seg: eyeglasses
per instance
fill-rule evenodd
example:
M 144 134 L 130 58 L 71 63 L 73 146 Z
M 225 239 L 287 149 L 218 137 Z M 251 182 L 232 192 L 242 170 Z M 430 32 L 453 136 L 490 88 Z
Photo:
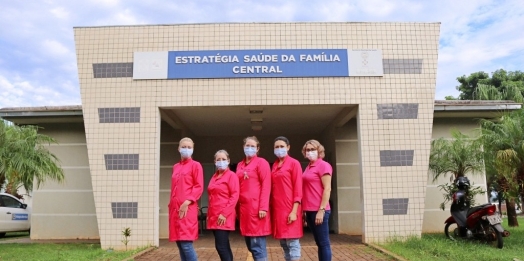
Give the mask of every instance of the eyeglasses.
M 314 148 L 306 148 L 305 151 L 308 152 L 315 151 L 318 149 Z

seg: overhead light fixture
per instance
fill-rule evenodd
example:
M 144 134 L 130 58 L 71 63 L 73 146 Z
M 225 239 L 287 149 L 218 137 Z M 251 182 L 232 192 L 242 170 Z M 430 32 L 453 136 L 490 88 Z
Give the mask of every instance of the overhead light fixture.
M 251 126 L 252 130 L 256 131 L 260 131 L 262 128 L 263 119 L 261 118 L 252 118 L 251 121 Z
M 262 114 L 263 112 L 263 108 L 261 107 L 253 107 L 251 108 L 250 109 L 250 114 Z

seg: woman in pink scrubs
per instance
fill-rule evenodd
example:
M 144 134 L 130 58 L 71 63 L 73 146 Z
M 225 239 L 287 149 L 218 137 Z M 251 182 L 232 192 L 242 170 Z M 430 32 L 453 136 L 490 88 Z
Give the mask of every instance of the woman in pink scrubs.
M 307 223 L 313 234 L 318 250 L 318 255 L 319 261 L 331 261 L 332 257 L 329 235 L 329 226 L 328 221 L 331 212 L 329 202 L 331 187 L 332 169 L 331 165 L 323 160 L 325 153 L 324 147 L 317 140 L 309 140 L 304 145 L 302 151 L 303 155 L 310 161 L 303 174 L 303 190 L 302 207 L 305 212 Z
M 273 164 L 271 178 L 272 182 L 271 197 L 271 207 L 273 231 L 273 237 L 280 240 L 280 244 L 284 251 L 284 257 L 286 261 L 295 261 L 300 260 L 301 254 L 301 249 L 299 240 L 303 235 L 301 203 L 302 197 L 302 171 L 300 163 L 295 159 L 289 156 L 288 153 L 290 146 L 289 140 L 285 137 L 280 136 L 275 139 L 274 144 L 274 153 L 278 158 Z
M 271 234 L 271 225 L 270 220 L 269 205 L 271 185 L 271 174 L 269 164 L 266 160 L 257 156 L 260 147 L 260 143 L 256 137 L 252 136 L 244 139 L 244 152 L 246 156 L 237 166 L 236 173 L 239 179 L 240 188 L 239 207 L 240 233 L 245 237 L 245 242 L 255 261 L 267 261 L 266 236 Z
M 201 196 L 203 191 L 203 169 L 200 163 L 192 159 L 194 144 L 190 138 L 184 138 L 180 140 L 178 149 L 181 155 L 181 160 L 174 165 L 172 174 L 171 195 L 169 206 L 169 239 L 171 242 L 175 241 L 179 249 L 181 261 L 197 261 L 197 256 L 192 243 L 198 238 L 198 207 L 197 202 Z
M 233 254 L 230 245 L 229 236 L 230 232 L 235 230 L 236 211 L 235 209 L 239 196 L 239 183 L 238 178 L 235 173 L 228 168 L 230 161 L 229 154 L 224 150 L 220 150 L 216 152 L 214 161 L 217 170 L 210 180 L 208 188 L 209 202 L 209 207 L 207 215 L 207 229 L 212 230 L 215 238 L 215 247 L 220 257 L 220 261 L 233 261 Z

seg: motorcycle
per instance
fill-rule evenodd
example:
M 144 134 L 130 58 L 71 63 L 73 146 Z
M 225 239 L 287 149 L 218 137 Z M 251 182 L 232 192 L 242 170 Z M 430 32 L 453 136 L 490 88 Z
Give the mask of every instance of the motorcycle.
M 511 234 L 501 226 L 502 218 L 497 212 L 496 206 L 488 203 L 470 208 L 467 198 L 467 193 L 469 186 L 469 180 L 465 177 L 458 177 L 456 183 L 459 190 L 452 195 L 452 203 L 450 211 L 451 215 L 445 222 L 445 227 L 444 231 L 446 236 L 452 240 L 456 240 L 460 238 L 465 239 L 473 239 L 482 241 L 491 244 L 496 243 L 497 248 L 503 248 L 503 237 L 507 237 Z

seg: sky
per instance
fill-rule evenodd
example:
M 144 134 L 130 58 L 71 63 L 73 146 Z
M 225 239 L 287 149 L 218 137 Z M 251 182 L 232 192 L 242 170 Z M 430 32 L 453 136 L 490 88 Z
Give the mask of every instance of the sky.
M 442 99 L 446 96 L 458 96 L 456 77 L 480 71 L 490 73 L 498 69 L 524 71 L 524 0 L 335 0 L 322 0 L 318 1 L 300 0 L 211 0 L 207 1 L 193 0 L 139 0 L 85 0 L 81 1 L 63 0 L 44 0 L 34 1 L 0 0 L 0 108 L 69 105 L 81 105 L 80 91 L 77 71 L 73 27 L 82 26 L 206 23 L 245 22 L 441 22 L 436 92 L 435 99 Z

